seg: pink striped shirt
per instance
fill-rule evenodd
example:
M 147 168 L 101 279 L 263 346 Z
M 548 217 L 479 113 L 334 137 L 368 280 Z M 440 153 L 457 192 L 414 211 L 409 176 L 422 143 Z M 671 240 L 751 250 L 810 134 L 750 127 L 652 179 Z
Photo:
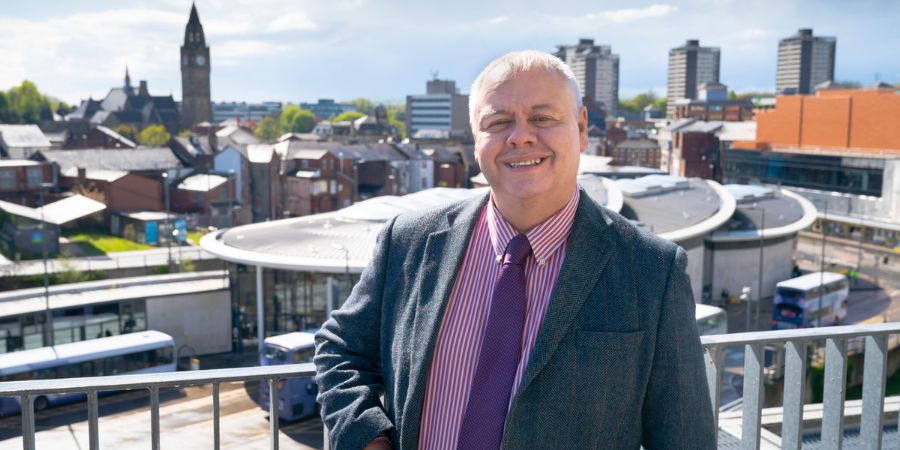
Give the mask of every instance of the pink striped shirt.
M 500 214 L 490 200 L 480 215 L 465 255 L 442 322 L 429 372 L 423 409 L 419 448 L 425 450 L 440 450 L 456 448 L 459 431 L 467 403 L 488 316 L 491 299 L 507 244 L 518 233 Z M 512 391 L 514 395 L 521 381 L 566 253 L 566 243 L 580 197 L 577 189 L 564 208 L 526 234 L 533 252 L 526 260 L 526 291 L 527 307 L 522 339 L 522 352 Z

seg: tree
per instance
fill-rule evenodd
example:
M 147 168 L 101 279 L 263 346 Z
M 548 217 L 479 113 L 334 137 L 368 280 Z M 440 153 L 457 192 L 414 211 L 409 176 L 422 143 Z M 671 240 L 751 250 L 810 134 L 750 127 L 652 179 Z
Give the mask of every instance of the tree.
M 356 111 L 349 111 L 333 117 L 330 121 L 334 122 L 349 121 L 353 121 L 360 118 L 366 114 Z
M 8 97 L 5 92 L 0 91 L 0 123 L 12 123 L 18 121 L 15 113 L 13 110 Z
M 371 114 L 374 110 L 376 106 L 374 102 L 370 100 L 365 98 L 360 97 L 355 99 L 353 99 L 342 103 L 350 104 L 354 106 L 356 110 L 365 114 Z
M 272 116 L 264 116 L 259 122 L 254 134 L 260 139 L 266 141 L 274 141 L 282 134 L 279 125 L 279 120 Z
M 171 136 L 162 125 L 151 125 L 141 131 L 138 137 L 138 140 L 140 144 L 153 147 L 158 147 L 166 145 L 171 138 Z
M 290 104 L 283 109 L 279 119 L 279 126 L 282 132 L 286 132 L 307 133 L 311 131 L 315 125 L 315 114 L 308 110 L 303 109 L 296 105 Z
M 24 80 L 21 85 L 11 88 L 8 92 L 8 96 L 11 107 L 21 122 L 30 123 L 38 123 L 40 119 L 40 112 L 43 105 L 48 104 L 47 99 L 39 92 L 35 84 L 30 81 Z
M 126 124 L 121 124 L 113 128 L 113 132 L 114 131 L 122 136 L 127 138 L 131 140 L 135 140 L 134 131 L 130 125 Z
M 663 97 L 658 99 L 654 102 L 654 106 L 659 110 L 663 112 L 667 111 L 667 98 Z
M 653 104 L 657 101 L 657 98 L 652 91 L 648 91 L 648 92 L 640 94 L 630 99 L 627 99 L 619 102 L 619 109 L 622 110 L 633 113 L 641 113 L 646 106 Z
M 390 104 L 386 106 L 389 124 L 397 129 L 397 133 L 401 139 L 407 137 L 406 135 L 405 122 L 397 119 L 397 113 L 405 113 L 405 105 L 401 104 Z

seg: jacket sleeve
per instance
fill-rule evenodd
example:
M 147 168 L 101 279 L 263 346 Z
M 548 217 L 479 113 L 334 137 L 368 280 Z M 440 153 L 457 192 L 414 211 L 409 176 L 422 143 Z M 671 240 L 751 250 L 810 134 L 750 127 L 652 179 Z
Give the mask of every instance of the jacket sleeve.
M 391 233 L 394 221 L 390 220 L 380 232 L 372 261 L 362 273 L 361 278 L 342 308 L 333 312 L 331 317 L 316 335 L 316 354 L 314 360 L 317 372 L 316 379 L 319 389 L 317 400 L 320 404 L 323 421 L 328 428 L 332 449 L 360 449 L 383 433 L 391 430 L 393 426 L 382 405 L 380 398 L 384 391 L 384 380 L 381 364 L 381 316 L 385 276 Z
M 642 412 L 642 435 L 643 447 L 648 449 L 715 449 L 717 433 L 708 392 L 702 349 L 696 324 L 695 309 L 689 277 L 686 272 L 687 256 L 684 250 L 678 246 L 673 259 L 660 311 L 653 362 Z

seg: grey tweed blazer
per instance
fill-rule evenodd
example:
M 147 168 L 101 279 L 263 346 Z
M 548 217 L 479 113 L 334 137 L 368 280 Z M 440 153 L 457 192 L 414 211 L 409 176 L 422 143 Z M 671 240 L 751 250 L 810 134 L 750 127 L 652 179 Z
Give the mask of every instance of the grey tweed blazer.
M 510 449 L 649 449 L 714 449 L 716 429 L 707 388 L 684 250 L 637 227 L 622 217 L 598 205 L 582 191 L 570 236 L 565 260 L 521 384 L 512 401 L 505 428 L 503 448 Z M 456 276 L 480 211 L 487 201 L 487 195 L 435 210 L 402 215 L 388 222 L 380 233 L 374 256 L 343 307 L 334 313 L 318 333 L 315 360 L 322 416 L 329 429 L 333 449 L 359 449 L 383 432 L 389 434 L 396 449 L 417 449 L 425 388 L 436 338 Z

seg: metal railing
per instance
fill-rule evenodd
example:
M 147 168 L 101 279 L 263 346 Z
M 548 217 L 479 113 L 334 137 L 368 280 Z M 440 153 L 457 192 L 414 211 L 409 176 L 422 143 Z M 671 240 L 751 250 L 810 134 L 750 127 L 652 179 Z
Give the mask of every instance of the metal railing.
M 717 423 L 725 348 L 744 345 L 743 406 L 741 432 L 741 448 L 746 449 L 758 449 L 761 444 L 761 421 L 764 391 L 764 348 L 766 344 L 785 343 L 785 356 L 783 418 L 781 444 L 784 449 L 801 449 L 803 433 L 804 382 L 806 378 L 808 344 L 825 339 L 825 363 L 821 443 L 825 449 L 841 449 L 844 432 L 844 409 L 847 368 L 848 340 L 859 338 L 864 339 L 863 393 L 860 435 L 865 449 L 880 449 L 882 444 L 889 335 L 900 333 L 900 323 L 858 325 L 706 336 L 701 338 L 705 351 L 707 381 Z
M 800 449 L 803 433 L 804 381 L 806 377 L 808 344 L 825 339 L 825 369 L 824 398 L 821 434 L 823 448 L 838 449 L 842 446 L 848 342 L 859 339 L 864 340 L 863 394 L 860 432 L 865 448 L 880 449 L 882 442 L 889 335 L 900 333 L 900 323 L 881 324 L 743 333 L 701 337 L 705 351 L 708 388 L 718 424 L 725 348 L 744 345 L 744 369 L 741 447 L 745 449 L 759 449 L 761 444 L 761 420 L 764 390 L 764 348 L 766 344 L 785 344 L 784 401 L 781 443 L 785 449 Z M 313 364 L 300 364 L 181 372 L 48 380 L 38 380 L 0 383 L 0 397 L 19 397 L 22 408 L 21 420 L 24 450 L 35 449 L 34 399 L 42 395 L 60 393 L 87 393 L 89 449 L 99 449 L 98 408 L 98 391 L 147 389 L 150 393 L 151 430 L 152 450 L 160 449 L 159 389 L 212 384 L 214 449 L 220 449 L 219 406 L 219 384 L 224 383 L 266 380 L 268 389 L 270 449 L 278 449 L 279 442 L 278 399 L 277 380 L 313 376 Z M 328 445 L 328 434 L 323 432 L 326 449 Z
M 23 449 L 35 450 L 35 430 L 34 399 L 42 395 L 68 393 L 87 393 L 89 450 L 99 450 L 99 411 L 98 392 L 107 391 L 148 389 L 150 394 L 151 432 L 151 449 L 160 450 L 160 411 L 159 393 L 160 389 L 212 384 L 213 418 L 213 448 L 218 450 L 220 446 L 220 426 L 219 387 L 221 383 L 267 380 L 269 407 L 269 440 L 271 449 L 277 450 L 279 446 L 279 394 L 277 386 L 278 380 L 314 376 L 314 364 L 308 364 L 268 366 L 183 372 L 159 373 L 50 380 L 36 380 L 0 383 L 0 397 L 20 397 Z M 326 433 L 323 438 L 327 449 L 328 438 Z

